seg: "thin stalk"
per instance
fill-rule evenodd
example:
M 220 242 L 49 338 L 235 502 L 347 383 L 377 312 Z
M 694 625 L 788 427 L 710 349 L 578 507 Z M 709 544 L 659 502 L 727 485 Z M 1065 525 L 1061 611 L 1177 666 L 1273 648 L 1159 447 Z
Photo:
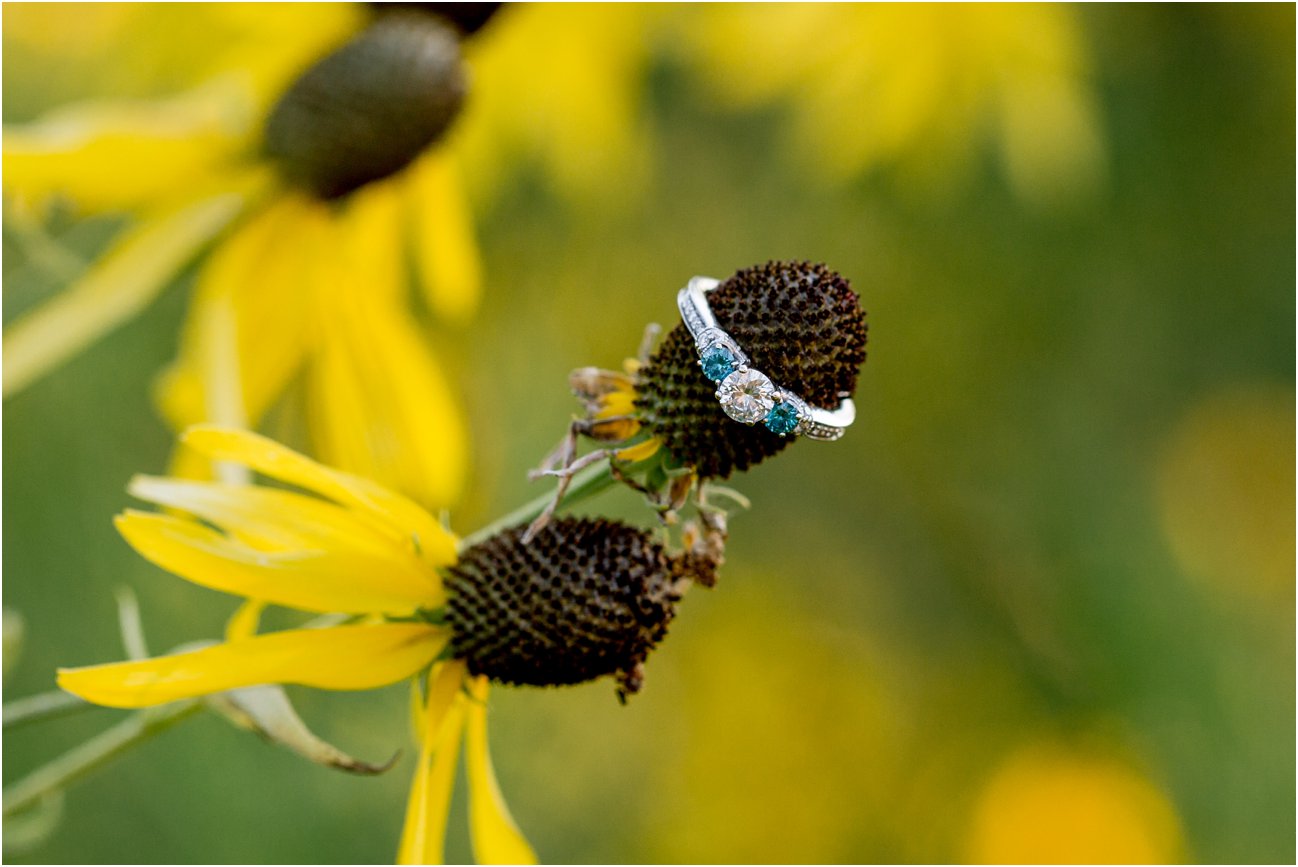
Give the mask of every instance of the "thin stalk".
M 94 706 L 71 694 L 58 689 L 13 700 L 3 705 L 3 728 L 7 729 L 11 727 L 23 725 L 65 715 L 74 711 L 86 709 Z
M 69 283 L 87 269 L 87 263 L 82 257 L 49 234 L 43 226 L 22 208 L 7 209 L 4 215 L 7 232 L 23 250 L 28 262 L 60 284 Z
M 461 551 L 481 542 L 507 528 L 530 522 L 542 513 L 554 498 L 552 492 L 540 496 L 473 533 L 463 537 L 460 543 Z M 569 488 L 560 502 L 559 507 L 569 506 L 593 496 L 612 486 L 615 481 L 605 460 L 575 474 Z
M 82 743 L 5 789 L 3 793 L 3 815 L 7 817 L 34 805 L 50 794 L 64 790 L 68 785 L 110 761 L 123 752 L 163 731 L 199 710 L 202 705 L 196 700 L 190 699 L 136 712 L 115 726 Z

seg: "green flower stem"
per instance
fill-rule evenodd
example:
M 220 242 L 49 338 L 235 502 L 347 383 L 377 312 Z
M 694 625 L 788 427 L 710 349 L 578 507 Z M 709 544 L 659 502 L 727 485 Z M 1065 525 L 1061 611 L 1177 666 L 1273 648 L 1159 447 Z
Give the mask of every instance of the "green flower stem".
M 63 790 L 70 784 L 110 761 L 124 751 L 152 737 L 193 714 L 203 706 L 198 700 L 190 699 L 136 712 L 115 726 L 101 733 L 34 771 L 3 791 L 3 815 L 8 817 L 36 804 L 47 796 Z
M 530 522 L 540 515 L 553 500 L 553 493 L 546 493 L 462 539 L 459 548 L 464 550 L 485 540 L 505 529 Z M 615 481 L 608 462 L 604 461 L 593 465 L 577 473 L 560 503 L 559 507 L 569 506 L 593 496 L 612 486 Z
M 82 257 L 49 234 L 41 223 L 21 208 L 7 208 L 4 213 L 6 233 L 21 247 L 27 261 L 61 285 L 70 282 L 86 270 L 87 262 Z
M 92 705 L 70 693 L 58 689 L 47 692 L 28 696 L 5 703 L 3 707 L 3 729 L 41 721 L 92 707 Z

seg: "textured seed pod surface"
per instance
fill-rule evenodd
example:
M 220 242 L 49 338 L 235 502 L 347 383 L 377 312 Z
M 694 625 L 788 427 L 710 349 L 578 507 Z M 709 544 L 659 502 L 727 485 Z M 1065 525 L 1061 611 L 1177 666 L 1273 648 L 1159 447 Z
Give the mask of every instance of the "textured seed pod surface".
M 709 305 L 720 327 L 731 335 L 749 357 L 751 366 L 816 407 L 837 407 L 841 395 L 853 396 L 866 352 L 866 323 L 859 299 L 846 280 L 822 265 L 802 262 L 772 262 L 737 272 L 708 295 Z M 763 424 L 745 425 L 726 417 L 715 395 L 716 385 L 701 372 L 693 338 L 682 323 L 671 330 L 638 375 L 636 405 L 641 419 L 677 461 L 694 467 L 701 478 L 725 478 L 781 451 L 794 440 L 768 431 Z
M 465 83 L 457 32 L 448 21 L 408 9 L 381 15 L 352 40 L 311 67 L 283 95 L 266 122 L 264 152 L 279 165 L 285 178 L 327 200 L 337 198 L 404 168 L 443 133 L 456 116 L 464 99 Z
M 509 529 L 465 551 L 456 566 L 446 570 L 449 621 L 453 629 L 452 652 L 467 661 L 470 671 L 504 683 L 532 685 L 575 684 L 609 674 L 617 675 L 624 693 L 638 690 L 642 664 L 649 651 L 664 637 L 680 596 L 676 586 L 680 564 L 642 530 L 608 520 L 564 518 L 551 521 L 528 543 L 521 541 L 526 527 Z

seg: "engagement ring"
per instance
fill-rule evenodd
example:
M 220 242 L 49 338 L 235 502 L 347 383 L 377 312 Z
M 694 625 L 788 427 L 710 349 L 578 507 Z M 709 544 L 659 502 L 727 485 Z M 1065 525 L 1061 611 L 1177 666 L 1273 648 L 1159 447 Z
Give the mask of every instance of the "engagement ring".
M 749 359 L 731 336 L 718 326 L 707 300 L 707 294 L 720 286 L 720 280 L 696 275 L 678 294 L 677 301 L 683 322 L 695 341 L 700 366 L 708 379 L 718 383 L 716 395 L 724 412 L 732 419 L 750 425 L 761 422 L 771 431 L 781 436 L 802 435 L 814 440 L 831 441 L 839 439 L 855 418 L 855 408 L 852 400 L 844 394 L 837 408 L 829 410 L 811 406 L 792 392 L 777 385 L 767 376 L 749 365 Z

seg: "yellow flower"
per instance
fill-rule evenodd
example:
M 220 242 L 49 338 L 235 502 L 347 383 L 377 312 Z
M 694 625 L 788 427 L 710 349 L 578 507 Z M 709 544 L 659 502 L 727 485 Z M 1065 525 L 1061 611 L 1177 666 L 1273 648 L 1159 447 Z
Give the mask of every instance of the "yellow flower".
M 116 522 L 124 537 L 148 560 L 201 586 L 244 596 L 249 600 L 232 619 L 225 641 L 212 647 L 144 660 L 59 670 L 59 686 L 91 702 L 114 707 L 139 708 L 261 684 L 295 684 L 338 690 L 370 689 L 409 678 L 432 666 L 418 718 L 421 747 L 399 852 L 402 864 L 439 861 L 461 736 L 466 740 L 471 840 L 479 862 L 532 863 L 535 857 L 504 806 L 486 749 L 486 676 L 471 676 L 464 661 L 448 658 L 452 631 L 429 614 L 445 605 L 446 593 L 439 570 L 456 563 L 456 538 L 415 503 L 364 479 L 322 466 L 257 434 L 199 426 L 183 436 L 185 446 L 209 460 L 239 464 L 293 489 L 137 476 L 130 488 L 137 497 L 172 510 L 167 513 L 126 512 Z M 352 615 L 344 625 L 256 634 L 260 610 L 267 603 L 310 612 L 334 612 Z
M 1050 742 L 1027 744 L 1012 753 L 986 782 L 977 799 L 962 858 L 967 863 L 1039 863 L 1043 864 L 1180 863 L 1185 857 L 1180 822 L 1165 793 L 1124 761 L 1085 749 Z
M 207 79 L 184 94 L 163 100 L 99 101 L 59 109 L 36 121 L 4 130 L 4 185 L 11 218 L 28 219 L 53 197 L 67 197 L 85 213 L 126 212 L 136 219 L 63 294 L 14 322 L 4 333 L 4 393 L 12 394 L 143 308 L 187 265 L 215 243 L 215 250 L 203 259 L 176 362 L 159 384 L 158 399 L 166 418 L 177 428 L 209 419 L 237 426 L 256 425 L 295 381 L 304 387 L 312 441 L 327 463 L 401 487 L 426 504 L 443 505 L 454 499 L 462 485 L 468 447 L 460 405 L 409 306 L 406 262 L 412 258 L 426 305 L 443 319 L 464 319 L 474 308 L 482 280 L 470 214 L 459 188 L 457 158 L 440 146 L 409 154 L 409 162 L 373 172 L 348 189 L 323 191 L 292 173 L 303 158 L 299 140 L 272 167 L 256 156 L 266 145 L 267 124 L 310 99 L 293 100 L 303 78 L 284 91 L 286 70 L 280 62 Z M 458 50 L 447 26 L 410 14 L 402 25 L 396 13 L 384 14 L 306 73 L 310 75 L 344 52 L 365 52 L 361 66 L 410 66 L 403 41 L 416 30 L 444 56 Z M 357 10 L 325 7 L 309 14 L 228 10 L 247 32 L 264 16 L 265 31 L 285 37 L 272 50 L 305 61 L 304 44 L 318 54 L 356 26 Z M 349 166 L 355 136 L 338 135 L 312 145 Z M 377 94 L 408 111 L 410 93 Z M 192 456 L 180 455 L 178 466 L 193 474 L 203 469 Z M 242 61 L 254 54 L 248 50 L 225 53 Z M 450 68 L 446 87 L 455 89 L 458 73 Z
M 451 146 L 461 159 L 467 182 L 477 201 L 494 199 L 510 172 L 521 166 L 536 167 L 557 192 L 574 203 L 607 207 L 629 202 L 644 189 L 650 166 L 649 134 L 641 112 L 642 93 L 653 46 L 650 32 L 662 15 L 654 4 L 603 4 L 539 3 L 506 6 L 492 23 L 466 45 L 466 59 L 473 73 L 474 91 L 461 122 L 451 134 Z
M 1010 4 L 779 4 L 754 6 L 739 4 L 709 7 L 682 33 L 688 61 L 698 67 L 727 101 L 741 106 L 788 99 L 794 110 L 793 138 L 808 166 L 834 183 L 877 168 L 894 168 L 903 179 L 925 188 L 955 180 L 989 144 L 997 150 L 1013 190 L 1030 205 L 1049 206 L 1091 187 L 1102 168 L 1102 146 L 1096 100 L 1089 83 L 1085 47 L 1076 10 L 1062 5 Z

